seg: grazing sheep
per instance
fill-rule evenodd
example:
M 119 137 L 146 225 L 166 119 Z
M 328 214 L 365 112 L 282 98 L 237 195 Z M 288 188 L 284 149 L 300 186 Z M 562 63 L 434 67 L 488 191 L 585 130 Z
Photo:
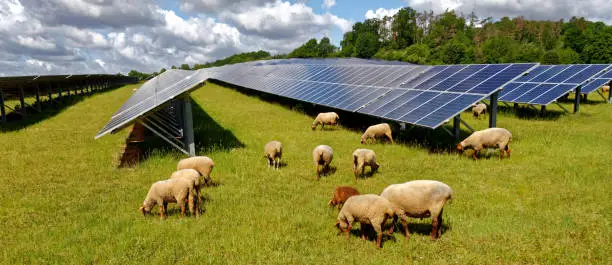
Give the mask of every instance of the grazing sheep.
M 200 173 L 200 175 L 204 177 L 205 184 L 212 182 L 211 177 L 210 179 L 210 174 L 213 169 L 215 164 L 211 158 L 204 156 L 196 156 L 180 160 L 177 166 L 177 170 L 186 169 L 194 169 Z
M 374 172 L 379 168 L 379 164 L 376 161 L 376 156 L 373 150 L 367 149 L 356 149 L 353 153 L 353 169 L 356 180 L 359 175 L 359 171 L 361 171 L 361 174 L 364 174 L 365 166 L 370 166 L 372 172 Z
M 503 128 L 491 128 L 479 131 L 476 131 L 464 140 L 457 145 L 457 150 L 462 151 L 466 149 L 474 149 L 472 156 L 477 161 L 479 151 L 485 148 L 499 148 L 500 152 L 500 160 L 504 155 L 504 150 L 507 154 L 508 158 L 510 157 L 510 153 L 509 144 L 512 140 L 512 134 L 507 130 Z
M 198 218 L 200 213 L 199 213 L 201 202 L 200 192 L 202 183 L 200 179 L 200 173 L 194 169 L 183 169 L 175 172 L 171 175 L 170 179 L 182 178 L 187 180 L 191 182 L 191 183 L 194 187 L 196 195 L 195 198 L 195 206 L 196 218 Z
M 606 93 L 609 92 L 610 92 L 610 86 L 607 85 L 602 87 L 602 92 Z
M 345 203 L 347 199 L 351 197 L 351 196 L 358 195 L 360 194 L 356 188 L 348 186 L 339 186 L 337 187 L 336 187 L 332 196 L 332 197 L 328 203 L 328 206 L 336 206 L 339 210 L 341 206 L 341 204 Z
M 394 218 L 394 224 L 398 217 L 400 218 L 405 231 L 406 238 L 409 239 L 409 233 L 407 223 L 408 217 L 419 218 L 432 217 L 432 232 L 431 236 L 432 240 L 439 238 L 441 234 L 442 216 L 443 208 L 446 202 L 452 198 L 452 189 L 447 185 L 439 181 L 427 180 L 416 180 L 398 184 L 392 184 L 385 188 L 380 195 L 390 201 L 393 207 L 395 213 Z M 389 234 L 393 232 L 393 225 L 389 230 Z
M 264 157 L 267 159 L 268 163 L 268 168 L 269 168 L 273 165 L 275 169 L 278 169 L 280 165 L 280 161 L 282 156 L 282 144 L 278 141 L 271 141 L 266 144 L 264 148 Z
M 388 218 L 394 215 L 392 204 L 385 198 L 374 194 L 373 194 L 368 194 L 364 195 L 360 195 L 350 196 L 344 204 L 337 217 L 336 226 L 341 232 L 345 232 L 348 241 L 353 222 L 356 221 L 360 223 L 360 227 L 362 239 L 365 240 L 365 225 L 369 224 L 373 227 L 377 234 L 377 240 L 376 242 L 377 248 L 380 248 L 382 243 L 382 226 Z
M 472 112 L 474 117 L 479 118 L 480 118 L 481 113 L 483 115 L 486 115 L 487 109 L 487 105 L 483 103 L 478 103 L 472 107 Z
M 318 145 L 313 151 L 313 158 L 316 168 L 316 179 L 319 180 L 320 178 L 320 172 L 319 168 L 320 164 L 322 166 L 322 170 L 323 172 L 327 172 L 329 170 L 329 166 L 333 158 L 333 151 L 331 147 L 326 145 Z
M 367 128 L 367 129 L 361 137 L 361 143 L 363 144 L 367 143 L 367 140 L 371 138 L 372 139 L 372 143 L 375 143 L 375 138 L 377 137 L 381 137 L 385 136 L 392 142 L 390 143 L 394 143 L 392 136 L 392 131 L 390 125 L 387 123 L 383 123 L 375 125 L 374 125 Z
M 328 112 L 324 113 L 319 113 L 315 119 L 312 124 L 312 130 L 314 131 L 319 124 L 321 124 L 321 128 L 323 131 L 324 125 L 330 125 L 335 127 L 339 119 L 339 117 L 337 113 L 333 112 Z
M 194 209 L 194 204 L 193 204 L 195 189 L 192 182 L 186 179 L 180 178 L 175 178 L 156 182 L 152 184 L 150 189 L 141 207 L 139 209 L 145 217 L 147 213 L 150 213 L 152 208 L 157 204 L 160 206 L 160 214 L 162 219 L 166 217 L 165 213 L 167 208 L 167 203 L 176 203 L 181 206 L 181 213 L 180 217 L 183 218 L 185 213 L 185 201 L 189 201 L 189 211 L 193 214 Z

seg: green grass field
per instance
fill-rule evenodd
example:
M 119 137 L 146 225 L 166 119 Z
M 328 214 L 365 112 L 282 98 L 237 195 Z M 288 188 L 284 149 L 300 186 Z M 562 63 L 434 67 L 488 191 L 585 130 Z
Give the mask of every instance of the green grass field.
M 132 92 L 132 86 L 90 96 L 34 124 L 7 124 L 0 134 L 2 153 L 0 157 L 0 222 L 4 227 L 0 233 L 0 264 L 44 263 L 163 264 L 405 264 L 611 264 L 612 172 L 612 106 L 607 104 L 582 104 L 580 114 L 553 115 L 543 118 L 504 111 L 499 114 L 498 126 L 507 128 L 514 134 L 511 159 L 499 161 L 496 157 L 474 161 L 467 155 L 431 151 L 431 142 L 403 140 L 404 144 L 376 144 L 367 147 L 376 151 L 381 168 L 373 177 L 355 181 L 351 169 L 351 153 L 359 146 L 360 132 L 342 127 L 334 131 L 310 131 L 312 116 L 216 85 L 207 85 L 192 93 L 196 108 L 195 121 L 200 154 L 210 156 L 217 163 L 211 177 L 220 185 L 203 189 L 205 213 L 197 220 L 190 216 L 180 221 L 176 204 L 169 205 L 169 218 L 161 221 L 158 216 L 144 218 L 138 211 L 152 183 L 169 177 L 182 155 L 165 144 L 134 169 L 117 169 L 113 162 L 129 130 L 95 140 L 94 136 Z M 413 234 L 408 242 L 399 232 L 383 239 L 383 249 L 377 250 L 371 241 L 363 241 L 354 234 L 347 242 L 334 227 L 337 211 L 326 206 L 335 185 L 353 185 L 363 193 L 380 193 L 387 185 L 416 179 L 435 179 L 449 184 L 454 190 L 453 202 L 445 206 L 443 234 L 438 241 L 430 241 L 431 219 L 413 219 L 409 226 Z M 311 151 L 319 143 L 334 147 L 334 174 L 315 182 Z M 274 138 L 283 143 L 285 167 L 278 171 L 269 170 L 263 157 L 263 145 Z M 462 117 L 478 129 L 486 128 L 486 120 L 475 121 L 466 111 Z

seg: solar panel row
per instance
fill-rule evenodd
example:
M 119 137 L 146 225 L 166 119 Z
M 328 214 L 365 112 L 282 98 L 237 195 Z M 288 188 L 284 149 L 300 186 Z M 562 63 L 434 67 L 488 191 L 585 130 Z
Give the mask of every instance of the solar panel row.
M 596 91 L 596 90 L 612 81 L 612 66 L 610 66 L 607 71 L 605 71 L 597 75 L 590 81 L 584 85 L 583 85 L 581 89 L 581 93 L 587 94 Z

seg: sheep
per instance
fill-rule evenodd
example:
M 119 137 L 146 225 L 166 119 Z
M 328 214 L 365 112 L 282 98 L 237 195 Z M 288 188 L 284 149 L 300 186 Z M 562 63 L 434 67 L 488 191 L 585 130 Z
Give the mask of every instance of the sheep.
M 365 225 L 369 224 L 373 227 L 377 234 L 376 247 L 380 248 L 382 244 L 382 226 L 388 218 L 394 215 L 392 204 L 385 198 L 374 194 L 367 194 L 365 195 L 360 195 L 350 196 L 344 204 L 337 217 L 336 226 L 340 231 L 346 233 L 346 238 L 348 241 L 353 222 L 356 221 L 360 223 L 361 236 L 364 241 L 365 239 Z
M 199 218 L 199 213 L 201 202 L 200 204 L 201 199 L 200 195 L 201 187 L 202 184 L 200 180 L 200 173 L 194 169 L 183 169 L 175 172 L 171 175 L 170 179 L 182 178 L 187 180 L 191 182 L 191 183 L 194 187 L 196 195 L 195 206 L 196 218 Z
M 361 174 L 364 174 L 365 166 L 370 166 L 372 172 L 378 171 L 379 165 L 376 161 L 376 156 L 373 150 L 367 149 L 356 149 L 353 153 L 353 170 L 356 180 L 359 175 L 359 171 L 361 171 Z
M 150 189 L 142 205 L 139 209 L 143 216 L 151 212 L 151 210 L 157 203 L 160 207 L 160 215 L 162 219 L 166 217 L 165 213 L 167 208 L 167 203 L 176 203 L 181 206 L 181 220 L 184 216 L 185 212 L 185 200 L 188 200 L 189 204 L 189 210 L 193 215 L 194 208 L 194 204 L 193 204 L 195 189 L 192 182 L 183 178 L 176 178 L 156 182 L 152 184 Z
M 375 138 L 385 136 L 392 142 L 390 143 L 394 143 L 392 136 L 392 131 L 390 125 L 387 123 L 380 123 L 382 124 L 373 125 L 367 128 L 363 135 L 361 137 L 361 144 L 363 144 L 367 143 L 367 140 L 371 138 L 372 139 L 372 143 L 375 143 Z
M 478 103 L 472 107 L 472 112 L 474 117 L 476 118 L 480 118 L 480 115 L 486 115 L 487 109 L 487 105 L 483 103 Z
M 177 166 L 177 170 L 186 169 L 194 169 L 200 173 L 200 175 L 204 177 L 205 184 L 211 183 L 212 179 L 210 178 L 210 174 L 214 168 L 215 164 L 211 158 L 204 156 L 196 156 L 180 160 Z
M 270 168 L 273 164 L 275 169 L 278 169 L 280 166 L 280 162 L 282 155 L 282 144 L 278 141 L 271 141 L 266 144 L 264 148 L 264 157 L 267 159 L 268 163 L 268 168 Z
M 326 145 L 318 145 L 313 151 L 313 158 L 316 168 L 316 179 L 319 180 L 320 178 L 320 172 L 319 167 L 321 164 L 322 168 L 322 171 L 326 172 L 329 170 L 329 166 L 333 158 L 333 151 L 331 147 Z
M 345 203 L 348 198 L 355 195 L 360 195 L 360 194 L 356 188 L 348 186 L 339 186 L 337 187 L 336 187 L 333 193 L 332 197 L 328 203 L 328 206 L 336 206 L 336 208 L 340 209 L 341 205 Z
M 319 113 L 315 119 L 312 124 L 312 130 L 314 131 L 319 124 L 321 124 L 321 129 L 323 130 L 324 129 L 324 125 L 328 124 L 335 127 L 335 124 L 336 126 L 339 119 L 339 118 L 338 114 L 334 112 L 328 112 L 324 113 Z
M 491 128 L 479 131 L 476 131 L 464 140 L 457 145 L 457 150 L 462 151 L 466 149 L 474 149 L 472 156 L 477 161 L 479 151 L 485 148 L 499 148 L 500 152 L 500 159 L 502 159 L 504 155 L 504 150 L 507 154 L 508 158 L 510 158 L 510 153 L 509 144 L 512 140 L 512 135 L 507 129 L 501 128 Z
M 442 217 L 443 208 L 446 202 L 452 199 L 452 190 L 448 185 L 438 181 L 428 180 L 415 180 L 399 184 L 392 184 L 385 188 L 380 196 L 385 198 L 391 202 L 395 214 L 393 218 L 394 224 L 398 217 L 400 218 L 405 232 L 406 239 L 408 240 L 410 236 L 408 229 L 407 222 L 408 217 L 419 218 L 432 217 L 432 230 L 431 239 L 434 240 L 440 237 L 441 233 Z M 393 233 L 393 224 L 389 229 L 388 234 Z
M 609 92 L 610 92 L 610 86 L 607 85 L 602 87 L 602 92 L 606 93 Z

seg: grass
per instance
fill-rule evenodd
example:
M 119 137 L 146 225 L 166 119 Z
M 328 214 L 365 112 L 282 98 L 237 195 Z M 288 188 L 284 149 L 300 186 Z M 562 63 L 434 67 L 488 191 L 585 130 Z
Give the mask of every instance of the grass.
M 402 144 L 379 144 L 367 146 L 376 151 L 381 168 L 373 177 L 355 182 L 352 174 L 350 154 L 359 146 L 360 132 L 347 126 L 334 131 L 310 131 L 311 115 L 216 85 L 208 85 L 193 92 L 199 153 L 212 157 L 217 165 L 211 176 L 221 185 L 204 189 L 205 212 L 198 221 L 191 217 L 179 220 L 176 205 L 170 204 L 168 220 L 160 220 L 158 216 L 143 218 L 138 210 L 152 182 L 169 177 L 182 155 L 165 145 L 156 149 L 135 169 L 116 169 L 112 161 L 127 136 L 128 129 L 93 141 L 94 136 L 132 92 L 131 86 L 88 97 L 39 122 L 1 132 L 2 152 L 0 159 L 0 222 L 5 227 L 1 232 L 0 264 L 31 263 L 178 264 L 390 264 L 407 263 L 430 264 L 543 264 L 610 264 L 612 204 L 609 198 L 612 181 L 611 152 L 612 106 L 605 104 L 582 104 L 580 114 L 540 117 L 524 110 L 518 114 L 503 108 L 498 118 L 498 126 L 507 128 L 514 133 L 512 159 L 500 161 L 494 157 L 477 161 L 431 148 L 445 133 L 431 133 L 428 138 L 418 136 L 430 133 L 414 129 L 399 138 Z M 363 193 L 380 193 L 387 185 L 416 179 L 437 179 L 454 188 L 454 201 L 444 209 L 444 233 L 438 241 L 430 241 L 431 221 L 414 219 L 409 225 L 413 234 L 408 243 L 398 232 L 384 239 L 382 249 L 377 251 L 371 241 L 365 242 L 353 235 L 347 243 L 333 225 L 338 211 L 325 206 L 335 185 L 354 185 Z M 334 147 L 334 174 L 315 182 L 311 151 L 319 143 Z M 283 142 L 287 166 L 278 171 L 268 170 L 263 156 L 263 145 L 274 138 Z M 486 128 L 486 120 L 473 120 L 466 111 L 462 117 L 476 128 Z

